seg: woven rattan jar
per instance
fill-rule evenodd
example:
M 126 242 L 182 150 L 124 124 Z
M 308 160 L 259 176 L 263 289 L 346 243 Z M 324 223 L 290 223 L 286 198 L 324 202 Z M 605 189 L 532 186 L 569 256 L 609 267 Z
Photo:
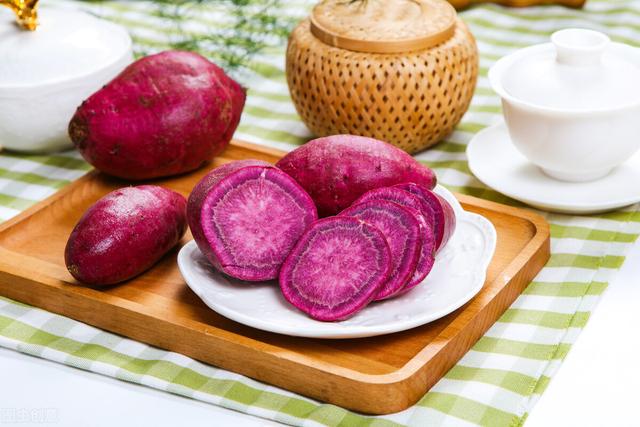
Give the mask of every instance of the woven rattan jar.
M 314 7 L 310 17 L 299 24 L 289 38 L 286 59 L 287 79 L 292 99 L 300 116 L 313 133 L 319 136 L 347 133 L 367 136 L 389 142 L 411 153 L 430 147 L 451 132 L 466 111 L 474 92 L 478 69 L 478 55 L 474 37 L 446 0 L 325 0 Z

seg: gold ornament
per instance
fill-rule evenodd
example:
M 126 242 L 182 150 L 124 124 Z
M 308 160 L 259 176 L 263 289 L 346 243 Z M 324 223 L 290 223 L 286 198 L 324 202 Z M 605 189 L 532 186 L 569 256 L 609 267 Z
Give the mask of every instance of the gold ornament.
M 38 24 L 37 8 L 38 6 L 39 0 L 0 0 L 0 4 L 8 7 L 13 10 L 16 15 L 18 25 L 22 28 L 30 31 L 34 31 Z

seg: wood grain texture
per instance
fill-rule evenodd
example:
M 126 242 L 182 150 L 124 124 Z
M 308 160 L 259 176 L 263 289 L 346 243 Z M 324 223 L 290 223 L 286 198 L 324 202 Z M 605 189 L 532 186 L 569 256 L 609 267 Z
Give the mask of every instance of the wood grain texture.
M 63 250 L 72 228 L 85 210 L 106 193 L 127 183 L 92 172 L 49 198 L 0 226 L 0 294 L 152 345 L 170 350 L 320 400 L 365 413 L 382 414 L 399 411 L 413 404 L 455 364 L 509 306 L 544 265 L 549 257 L 549 228 L 543 218 L 530 212 L 462 195 L 458 196 L 465 209 L 484 215 L 495 225 L 498 236 L 497 250 L 489 269 L 484 287 L 474 299 L 450 315 L 422 327 L 385 336 L 347 340 L 323 340 L 283 336 L 246 327 L 218 315 L 206 307 L 185 284 L 176 265 L 177 248 L 152 269 L 129 282 L 103 290 L 95 290 L 78 285 L 64 267 Z M 235 141 L 222 155 L 213 162 L 213 166 L 236 159 L 257 158 L 274 162 L 285 153 Z M 156 182 L 186 195 L 211 165 L 193 173 Z
M 382 2 L 346 2 L 342 0 L 324 0 L 314 7 L 309 17 L 311 33 L 325 44 L 347 50 L 371 53 L 402 53 L 431 48 L 451 38 L 455 32 L 456 22 L 456 11 L 449 2 L 442 0 L 386 0 Z M 392 18 L 389 11 L 393 11 Z

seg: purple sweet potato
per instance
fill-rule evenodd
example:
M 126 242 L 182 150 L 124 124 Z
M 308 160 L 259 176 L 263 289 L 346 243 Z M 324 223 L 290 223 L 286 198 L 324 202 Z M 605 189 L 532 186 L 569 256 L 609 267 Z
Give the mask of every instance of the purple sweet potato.
M 232 277 L 247 281 L 263 281 L 277 278 L 282 264 L 290 251 L 303 233 L 317 218 L 317 211 L 310 197 L 292 178 L 269 163 L 257 160 L 243 160 L 226 164 L 211 171 L 194 188 L 189 198 L 187 208 L 188 223 L 198 247 L 216 269 Z
M 390 187 L 381 187 L 368 191 L 361 196 L 353 203 L 356 204 L 372 200 L 385 200 L 393 202 L 412 209 L 415 211 L 420 212 L 422 207 L 420 199 L 416 196 L 400 188 Z M 431 218 L 424 218 L 427 222 L 431 221 Z
M 226 148 L 239 122 L 246 96 L 244 89 L 224 73 L 222 69 L 195 52 L 167 51 L 140 59 L 129 66 L 113 80 L 82 103 L 69 124 L 69 135 L 85 160 L 101 171 L 125 179 L 138 180 L 175 175 L 196 169 Z
M 434 216 L 432 211 L 428 211 L 424 209 L 422 201 L 417 196 L 406 191 L 400 188 L 392 187 L 382 187 L 370 191 L 364 194 L 353 203 L 356 204 L 374 200 L 387 200 L 398 204 L 409 210 L 416 218 L 420 222 L 421 236 L 421 245 L 420 256 L 413 275 L 404 288 L 402 292 L 412 289 L 423 281 L 430 272 L 433 267 L 435 260 L 435 247 L 436 241 L 433 230 Z
M 336 135 L 313 140 L 286 155 L 276 164 L 279 168 L 293 177 L 310 195 L 318 208 L 320 216 L 334 215 L 351 205 L 360 196 L 371 189 L 407 182 L 413 182 L 432 189 L 436 183 L 436 177 L 433 171 L 418 162 L 405 152 L 387 143 L 370 138 L 350 135 Z
M 288 256 L 280 272 L 279 282 L 284 297 L 293 305 L 313 318 L 322 321 L 334 321 L 343 320 L 355 314 L 367 305 L 378 293 L 387 280 L 391 266 L 391 252 L 385 237 L 379 229 L 355 218 L 343 216 L 317 220 L 300 239 Z
M 446 200 L 434 192 L 422 186 L 412 183 L 404 183 L 394 186 L 417 196 L 423 202 L 423 214 L 429 211 L 433 212 L 433 217 L 434 233 L 436 240 L 436 252 L 444 247 L 454 233 L 456 225 L 456 218 L 454 210 Z
M 409 281 L 399 293 L 402 294 L 421 284 L 431 271 L 435 262 L 435 243 L 436 241 L 433 233 L 433 229 L 425 223 L 423 223 L 422 234 L 422 242 L 420 255 L 413 275 Z
M 99 200 L 85 212 L 71 233 L 65 249 L 65 263 L 70 273 L 80 282 L 94 286 L 112 285 L 133 278 L 149 268 L 178 243 L 186 230 L 186 200 L 182 195 L 161 187 L 150 185 L 144 185 L 136 187 L 128 187 L 113 191 Z
M 422 232 L 419 221 L 413 212 L 394 202 L 383 200 L 371 200 L 362 203 L 356 204 L 342 211 L 339 215 L 353 217 L 363 221 L 379 229 L 383 233 L 391 251 L 392 265 L 387 282 L 382 286 L 374 299 L 379 300 L 390 298 L 400 292 L 409 282 L 413 275 L 419 259 L 422 243 Z

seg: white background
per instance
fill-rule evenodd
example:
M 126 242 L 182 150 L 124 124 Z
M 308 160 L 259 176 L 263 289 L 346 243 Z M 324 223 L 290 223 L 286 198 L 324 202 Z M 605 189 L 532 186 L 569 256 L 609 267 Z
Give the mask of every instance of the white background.
M 640 426 L 640 311 L 640 242 L 629 255 L 622 269 L 609 287 L 587 326 L 570 352 L 565 362 L 526 422 L 526 427 L 573 426 Z M 278 424 L 204 403 L 65 366 L 5 349 L 0 349 L 0 425 L 4 426 L 14 410 L 49 410 L 43 416 L 53 417 L 51 424 L 37 424 L 87 427 L 104 426 L 148 425 L 157 427 L 182 425 L 191 427 L 208 426 L 224 426 L 245 427 L 274 426 Z

